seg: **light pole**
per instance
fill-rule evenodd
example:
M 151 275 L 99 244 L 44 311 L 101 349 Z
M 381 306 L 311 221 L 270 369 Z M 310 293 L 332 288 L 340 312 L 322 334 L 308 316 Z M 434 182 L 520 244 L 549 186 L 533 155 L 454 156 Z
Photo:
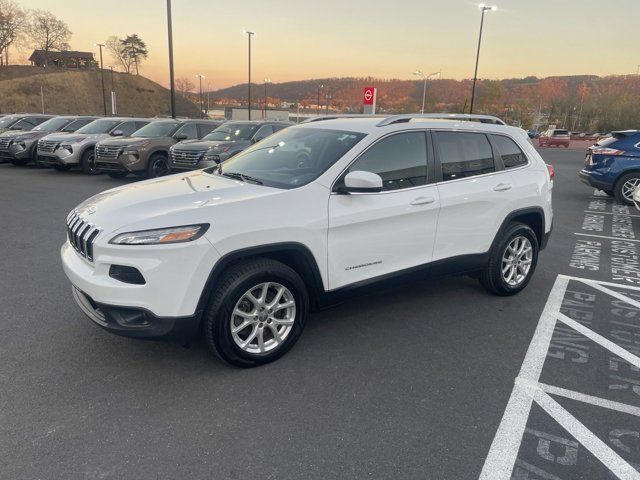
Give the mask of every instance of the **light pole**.
M 206 77 L 205 76 L 201 74 L 197 74 L 195 78 L 199 78 L 199 91 L 200 111 L 200 118 L 203 118 L 204 107 L 203 103 L 202 84 L 202 79 Z
M 106 45 L 102 44 L 94 44 L 94 46 L 98 46 L 99 47 L 100 63 L 101 79 L 102 91 L 102 96 L 104 113 L 105 117 L 107 115 L 107 111 L 105 93 L 104 72 L 103 65 L 103 61 L 102 48 Z
M 317 97 L 317 115 L 321 114 L 320 113 L 320 107 L 321 93 L 321 89 L 325 88 L 324 87 L 322 84 L 318 86 Z
M 255 34 L 255 32 L 248 31 L 243 29 L 243 33 L 248 36 L 248 120 L 251 120 L 251 42 L 252 38 Z
M 263 119 L 266 119 L 267 113 L 266 115 L 267 109 L 267 85 L 268 83 L 272 83 L 271 79 L 265 77 L 264 82 L 264 93 L 263 112 Z
M 488 6 L 482 3 L 478 5 L 481 10 L 481 20 L 479 34 L 475 67 L 474 74 L 471 99 L 470 106 L 470 114 L 472 114 L 474 105 L 475 93 L 477 79 L 477 75 L 479 58 L 482 36 L 484 18 L 485 12 L 490 11 L 496 11 L 498 7 L 494 6 Z
M 117 111 L 116 104 L 115 92 L 114 83 L 114 75 L 113 66 L 109 66 L 110 70 L 111 90 L 111 100 L 112 116 L 115 116 Z
M 329 111 L 329 107 L 331 102 L 332 96 L 328 91 L 325 97 L 326 102 L 325 107 L 325 111 L 328 116 Z
M 422 103 L 421 114 L 424 114 L 426 94 L 426 90 L 427 80 L 428 80 L 435 76 L 441 76 L 441 71 L 435 72 L 425 76 L 425 75 L 422 70 L 417 70 L 412 74 L 418 76 L 423 79 L 423 90 Z
M 170 98 L 171 114 L 172 118 L 176 118 L 175 97 L 174 67 L 173 56 L 173 49 L 172 28 L 171 5 L 171 0 L 167 0 L 167 14 L 168 36 L 169 63 L 170 77 Z

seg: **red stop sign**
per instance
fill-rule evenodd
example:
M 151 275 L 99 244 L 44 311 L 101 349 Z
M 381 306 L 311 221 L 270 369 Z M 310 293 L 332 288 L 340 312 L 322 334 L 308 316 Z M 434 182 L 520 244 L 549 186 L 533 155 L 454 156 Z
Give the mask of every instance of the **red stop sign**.
M 365 87 L 364 90 L 363 100 L 365 105 L 373 105 L 374 101 L 375 93 L 375 88 L 373 87 Z

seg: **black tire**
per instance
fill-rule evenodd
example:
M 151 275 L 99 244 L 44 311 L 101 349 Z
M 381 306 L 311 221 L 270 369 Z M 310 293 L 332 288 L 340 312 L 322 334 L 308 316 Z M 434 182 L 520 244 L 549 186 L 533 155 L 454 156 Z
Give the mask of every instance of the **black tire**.
M 63 172 L 69 171 L 71 168 L 71 166 L 69 165 L 54 165 L 53 167 L 56 171 Z
M 621 176 L 616 182 L 614 189 L 614 196 L 617 201 L 623 204 L 628 205 L 633 205 L 633 201 L 625 197 L 623 192 L 623 188 L 628 181 L 637 179 L 640 180 L 640 172 L 632 172 Z
M 18 166 L 25 166 L 28 164 L 29 160 L 30 159 L 12 159 L 11 162 L 13 165 Z
M 257 257 L 238 262 L 223 273 L 216 284 L 203 318 L 203 335 L 210 351 L 226 362 L 239 367 L 247 368 L 262 365 L 278 359 L 291 349 L 302 333 L 309 311 L 309 297 L 303 280 L 293 269 L 279 262 L 269 259 Z M 232 313 L 237 303 L 248 290 L 265 282 L 276 282 L 287 288 L 295 301 L 295 315 L 291 329 L 283 342 L 272 350 L 264 353 L 250 353 L 242 349 L 233 338 L 231 327 Z
M 80 164 L 82 169 L 83 173 L 90 175 L 94 175 L 98 173 L 96 169 L 95 162 L 95 153 L 94 148 L 89 148 L 83 153 Z
M 517 222 L 511 222 L 504 231 L 500 233 L 490 251 L 488 264 L 484 270 L 480 273 L 480 283 L 491 293 L 502 296 L 508 296 L 516 294 L 525 288 L 532 277 L 537 263 L 539 247 L 538 240 L 534 232 L 528 225 Z M 531 263 L 530 267 L 524 279 L 516 285 L 511 285 L 503 278 L 502 269 L 502 259 L 510 243 L 518 237 L 524 237 L 529 240 L 532 248 Z
M 121 179 L 125 178 L 128 174 L 128 172 L 107 172 L 107 175 L 112 178 L 115 179 Z
M 159 154 L 154 154 L 150 157 L 147 169 L 147 178 L 155 178 L 171 174 L 171 170 L 169 165 L 169 161 L 166 155 Z
M 606 195 L 610 197 L 614 197 L 615 196 L 615 192 L 612 190 L 603 190 L 603 191 Z

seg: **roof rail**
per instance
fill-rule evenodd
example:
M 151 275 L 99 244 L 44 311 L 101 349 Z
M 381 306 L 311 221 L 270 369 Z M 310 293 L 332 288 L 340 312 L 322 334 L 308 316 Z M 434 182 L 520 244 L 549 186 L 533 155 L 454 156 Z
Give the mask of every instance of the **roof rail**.
M 311 117 L 300 122 L 301 124 L 306 123 L 310 123 L 319 121 L 323 121 L 336 119 L 349 118 L 377 118 L 375 117 L 386 118 L 388 115 L 383 115 L 351 114 L 336 114 L 334 115 L 322 115 Z
M 472 121 L 500 125 L 506 125 L 504 121 L 494 116 L 470 114 L 457 114 L 435 113 L 429 114 L 403 114 L 388 116 L 376 125 L 380 127 L 398 123 L 405 123 L 415 119 L 445 119 L 468 121 Z

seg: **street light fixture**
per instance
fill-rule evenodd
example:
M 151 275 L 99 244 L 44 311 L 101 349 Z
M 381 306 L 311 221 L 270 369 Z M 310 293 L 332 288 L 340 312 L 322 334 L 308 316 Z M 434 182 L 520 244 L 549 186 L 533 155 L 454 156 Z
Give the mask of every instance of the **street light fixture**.
M 320 109 L 321 93 L 321 89 L 325 88 L 324 87 L 322 84 L 318 86 L 317 97 L 317 115 L 321 114 L 320 113 Z
M 424 114 L 426 94 L 426 90 L 427 80 L 428 80 L 435 76 L 440 76 L 441 72 L 440 71 L 432 73 L 428 75 L 425 75 L 422 70 L 416 70 L 413 74 L 413 75 L 418 76 L 423 79 L 423 92 L 422 101 L 421 114 Z
M 490 11 L 496 11 L 498 6 L 488 6 L 483 3 L 478 5 L 481 11 L 481 21 L 480 26 L 478 43 L 476 60 L 474 74 L 470 107 L 470 114 L 472 114 L 474 105 L 475 93 L 477 79 L 477 75 L 479 58 L 482 36 L 484 18 L 485 12 Z
M 97 43 L 93 45 L 99 47 L 101 79 L 102 89 L 102 98 L 103 102 L 104 116 L 108 115 L 107 114 L 107 111 L 105 93 L 104 72 L 103 65 L 103 61 L 102 48 L 106 45 Z
M 202 95 L 202 79 L 207 77 L 201 74 L 197 74 L 195 78 L 199 78 L 199 91 L 200 111 L 200 118 L 203 118 L 204 116 L 203 93 Z
M 248 120 L 251 120 L 251 42 L 252 38 L 255 34 L 255 32 L 248 31 L 243 29 L 243 34 L 246 34 L 248 37 Z
M 267 111 L 267 85 L 268 83 L 272 83 L 271 79 L 265 77 L 264 82 L 264 93 L 263 112 L 263 119 L 266 119 Z

